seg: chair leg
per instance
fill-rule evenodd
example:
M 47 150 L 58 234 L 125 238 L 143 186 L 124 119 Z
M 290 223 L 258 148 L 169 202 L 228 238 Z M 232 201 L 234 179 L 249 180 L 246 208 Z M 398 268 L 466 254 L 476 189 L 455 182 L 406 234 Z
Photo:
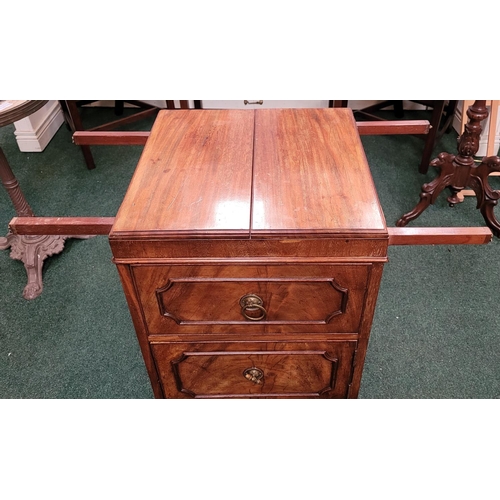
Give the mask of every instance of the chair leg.
M 124 101 L 122 100 L 119 100 L 115 101 L 115 115 L 119 116 L 123 115 L 124 109 Z
M 394 114 L 397 119 L 400 119 L 404 117 L 404 110 L 403 101 L 401 100 L 396 100 L 398 101 L 394 101 Z
M 430 122 L 431 127 L 425 139 L 425 144 L 419 168 L 419 172 L 425 175 L 428 171 L 438 132 L 441 119 L 445 104 L 445 101 L 435 101 Z
M 65 105 L 66 111 L 69 117 L 69 124 L 73 132 L 78 131 L 83 131 L 84 129 L 78 109 L 75 101 L 64 101 Z M 80 146 L 88 169 L 90 170 L 96 168 L 96 166 L 89 146 Z
M 328 108 L 337 108 L 341 107 L 344 108 L 348 107 L 348 101 L 346 100 L 329 100 Z

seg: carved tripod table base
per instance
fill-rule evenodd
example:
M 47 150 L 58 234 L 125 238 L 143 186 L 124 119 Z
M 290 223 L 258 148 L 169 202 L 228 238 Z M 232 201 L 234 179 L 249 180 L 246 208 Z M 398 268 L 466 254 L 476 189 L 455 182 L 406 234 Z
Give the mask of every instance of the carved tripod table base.
M 476 101 L 468 110 L 467 113 L 469 120 L 459 141 L 458 154 L 440 153 L 436 159 L 432 161 L 430 165 L 440 169 L 439 176 L 429 183 L 423 185 L 420 195 L 420 200 L 413 210 L 405 214 L 397 221 L 396 226 L 401 227 L 405 226 L 411 221 L 417 218 L 429 205 L 433 204 L 439 195 L 447 188 L 451 191 L 448 201 L 451 207 L 460 202 L 457 194 L 462 190 L 468 187 L 474 191 L 477 199 L 477 206 L 487 225 L 495 236 L 500 237 L 500 223 L 494 215 L 494 208 L 497 204 L 500 197 L 500 191 L 493 190 L 489 184 L 488 177 L 492 172 L 500 172 L 500 159 L 497 155 L 483 158 L 480 164 L 475 164 L 474 157 L 479 148 L 479 138 L 481 131 L 480 122 L 489 115 L 484 101 Z

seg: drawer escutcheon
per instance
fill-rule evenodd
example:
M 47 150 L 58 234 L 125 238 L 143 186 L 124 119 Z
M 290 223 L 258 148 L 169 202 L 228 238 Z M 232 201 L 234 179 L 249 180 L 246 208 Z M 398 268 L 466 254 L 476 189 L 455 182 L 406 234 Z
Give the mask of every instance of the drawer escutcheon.
M 248 368 L 243 372 L 243 376 L 248 380 L 256 384 L 261 384 L 262 378 L 263 380 L 264 375 L 263 371 L 258 368 L 254 367 L 250 368 Z

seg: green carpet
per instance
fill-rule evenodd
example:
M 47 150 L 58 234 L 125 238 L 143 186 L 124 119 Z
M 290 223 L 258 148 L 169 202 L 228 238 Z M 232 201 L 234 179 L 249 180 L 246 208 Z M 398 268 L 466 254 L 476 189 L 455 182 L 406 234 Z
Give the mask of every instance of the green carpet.
M 391 247 L 380 291 L 360 392 L 360 398 L 498 398 L 500 394 L 500 316 L 496 311 L 499 283 L 498 260 L 500 241 L 496 238 L 491 244 L 480 246 L 431 246 Z M 0 398 L 152 398 L 152 392 L 107 239 L 100 236 L 86 240 L 68 239 L 64 252 L 44 261 L 44 291 L 39 298 L 29 302 L 21 298 L 26 276 L 23 264 L 10 258 L 8 249 L 0 252 Z M 0 128 L 0 143 L 35 214 L 49 216 L 114 216 L 121 202 L 141 152 L 142 147 L 93 147 L 97 169 L 88 171 L 79 147 L 72 144 L 70 132 L 63 125 L 43 153 L 19 153 L 12 126 Z M 393 227 L 397 219 L 416 205 L 421 185 L 434 177 L 432 168 L 426 176 L 417 173 L 423 142 L 418 138 L 406 136 L 369 136 L 362 139 L 388 225 Z M 410 226 L 484 226 L 473 197 L 453 208 L 449 208 L 445 194 Z M 7 194 L 0 188 L 0 225 L 6 234 L 8 221 L 15 215 Z M 435 151 L 456 151 L 456 133 L 443 136 Z M 85 109 L 85 120 L 98 122 L 102 116 L 113 113 L 108 109 Z M 133 128 L 146 130 L 151 124 L 143 122 Z M 492 181 L 493 188 L 500 189 L 500 177 Z

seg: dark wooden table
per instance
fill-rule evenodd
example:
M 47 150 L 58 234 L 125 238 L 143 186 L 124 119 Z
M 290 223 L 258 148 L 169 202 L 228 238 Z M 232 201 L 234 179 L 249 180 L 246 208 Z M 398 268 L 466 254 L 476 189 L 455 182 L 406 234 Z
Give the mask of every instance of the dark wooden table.
M 476 100 L 472 106 L 467 110 L 468 122 L 463 133 L 459 139 L 458 154 L 440 153 L 437 158 L 432 161 L 430 165 L 439 169 L 439 173 L 435 179 L 423 185 L 420 194 L 420 200 L 413 210 L 403 215 L 396 223 L 398 227 L 403 227 L 423 213 L 427 207 L 434 203 L 438 196 L 447 188 L 451 193 L 447 200 L 451 207 L 460 202 L 458 193 L 468 187 L 473 190 L 477 198 L 477 207 L 480 211 L 487 225 L 496 237 L 500 237 L 500 223 L 493 213 L 500 197 L 500 191 L 493 190 L 489 184 L 488 178 L 491 173 L 500 171 L 500 159 L 497 155 L 487 156 L 477 163 L 474 158 L 479 148 L 480 135 L 482 130 L 481 122 L 488 117 L 488 111 L 485 100 Z
M 22 235 L 14 234 L 9 230 L 6 237 L 0 237 L 0 250 L 11 248 L 11 258 L 22 261 L 27 272 L 28 282 L 23 291 L 23 297 L 28 300 L 38 297 L 43 290 L 42 273 L 43 262 L 48 256 L 56 254 L 63 250 L 65 240 L 69 236 L 53 235 Z M 0 146 L 0 176 L 2 183 L 10 198 L 17 216 L 33 218 L 35 215 L 22 192 L 18 182 Z M 32 114 L 44 106 L 49 101 L 45 100 L 14 100 L 12 101 L 0 101 L 0 127 L 8 125 L 20 120 Z

